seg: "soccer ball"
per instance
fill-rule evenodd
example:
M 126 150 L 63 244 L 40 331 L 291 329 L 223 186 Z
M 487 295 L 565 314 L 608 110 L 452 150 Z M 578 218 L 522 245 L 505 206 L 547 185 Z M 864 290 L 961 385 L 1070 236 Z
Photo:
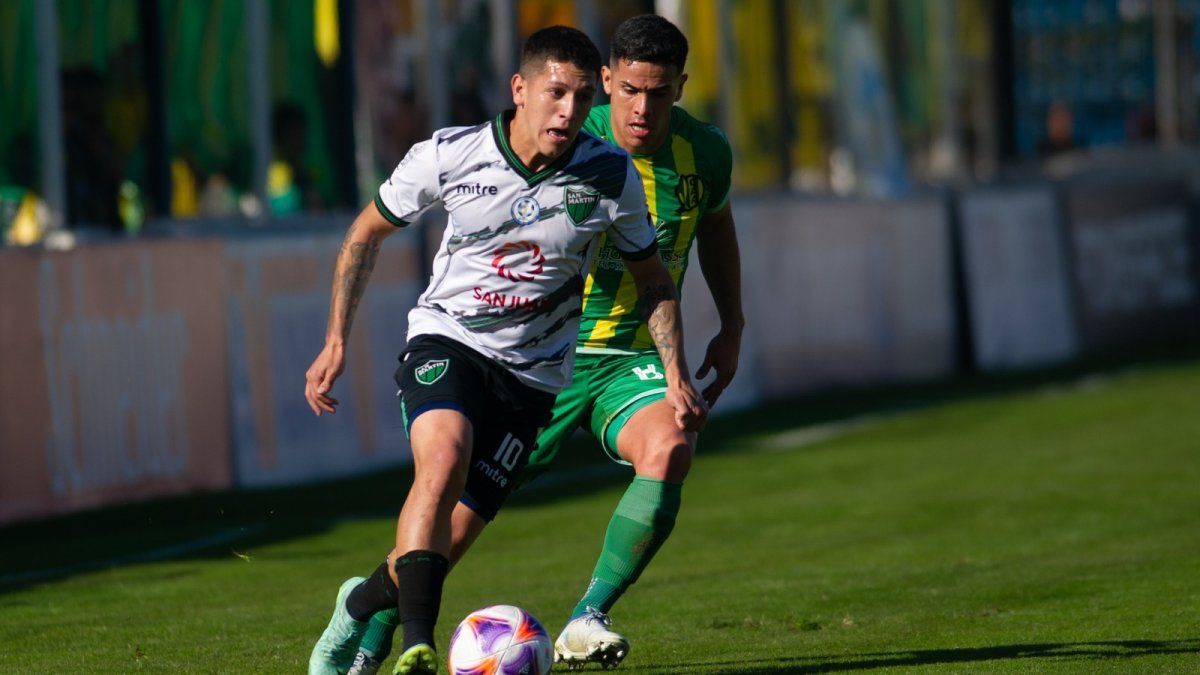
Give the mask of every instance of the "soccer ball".
M 549 672 L 553 661 L 552 640 L 537 619 L 521 608 L 509 605 L 497 605 L 478 610 L 470 614 L 458 625 L 450 640 L 448 664 L 451 675 L 543 675 Z

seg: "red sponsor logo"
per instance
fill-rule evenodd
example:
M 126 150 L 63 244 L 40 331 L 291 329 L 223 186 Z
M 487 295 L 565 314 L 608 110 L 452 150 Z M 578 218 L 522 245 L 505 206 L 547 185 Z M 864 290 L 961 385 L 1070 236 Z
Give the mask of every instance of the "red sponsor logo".
M 476 300 L 484 304 L 494 307 L 514 309 L 524 309 L 532 311 L 544 308 L 548 301 L 544 298 L 531 298 L 495 291 L 486 291 L 476 286 L 473 293 Z
M 537 244 L 527 241 L 504 243 L 495 251 L 491 265 L 496 269 L 497 274 L 513 281 L 532 281 L 536 275 L 542 273 L 545 257 Z

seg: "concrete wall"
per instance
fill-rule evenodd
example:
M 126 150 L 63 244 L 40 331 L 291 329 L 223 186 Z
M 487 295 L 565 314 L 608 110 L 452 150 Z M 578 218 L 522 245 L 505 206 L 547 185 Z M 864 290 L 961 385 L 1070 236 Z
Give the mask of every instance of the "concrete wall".
M 69 252 L 0 249 L 0 524 L 109 504 L 202 490 L 281 485 L 347 475 L 410 461 L 391 378 L 405 337 L 406 315 L 425 283 L 422 254 L 432 232 L 406 230 L 387 240 L 354 327 L 347 370 L 338 384 L 341 412 L 317 419 L 303 401 L 303 374 L 322 345 L 334 259 L 348 218 L 309 219 L 303 230 L 249 235 L 231 228 L 199 228 L 183 238 L 90 244 Z M 1057 363 L 1087 354 L 1200 336 L 1200 251 L 1191 190 L 1175 179 L 1093 179 L 966 191 L 960 194 L 895 201 L 813 200 L 781 194 L 734 199 L 742 258 L 746 330 L 739 374 L 716 413 L 753 405 L 759 401 L 834 386 L 862 386 L 944 377 L 964 364 L 959 348 L 967 337 L 976 368 L 987 371 Z M 686 348 L 693 372 L 720 324 L 696 260 L 684 288 Z
M 65 253 L 0 251 L 0 444 L 0 523 L 114 503 L 198 490 L 227 488 L 231 485 L 226 339 L 221 243 L 212 241 L 157 241 L 98 246 Z

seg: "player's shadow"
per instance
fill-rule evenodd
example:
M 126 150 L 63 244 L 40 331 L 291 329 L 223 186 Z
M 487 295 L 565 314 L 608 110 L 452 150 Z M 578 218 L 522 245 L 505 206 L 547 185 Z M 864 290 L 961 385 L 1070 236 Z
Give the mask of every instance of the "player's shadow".
M 1166 640 L 1125 640 L 1088 642 L 1017 644 L 986 647 L 909 650 L 860 654 L 801 656 L 763 659 L 757 663 L 753 660 L 705 661 L 677 664 L 663 670 L 652 668 L 642 672 L 665 675 L 669 673 L 696 673 L 730 675 L 773 675 L 838 672 L 912 666 L 967 664 L 995 661 L 1030 661 L 1034 663 L 1038 660 L 1073 661 L 1102 660 L 1125 660 L 1150 656 L 1200 653 L 1200 639 Z

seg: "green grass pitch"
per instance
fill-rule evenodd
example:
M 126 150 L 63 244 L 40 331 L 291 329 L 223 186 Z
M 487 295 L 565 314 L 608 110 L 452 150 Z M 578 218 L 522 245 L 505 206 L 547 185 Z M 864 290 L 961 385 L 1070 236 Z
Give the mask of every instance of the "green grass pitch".
M 640 581 L 614 610 L 615 627 L 632 637 L 633 650 L 620 670 L 627 673 L 988 672 L 1200 672 L 1200 361 L 1184 359 L 1085 376 L 1059 373 L 802 398 L 715 421 L 704 437 L 674 535 Z M 329 485 L 161 501 L 0 530 L 0 672 L 159 672 L 302 673 L 310 648 L 326 622 L 338 583 L 373 569 L 387 548 L 407 478 L 399 471 Z M 609 513 L 623 490 L 622 474 L 580 466 L 560 474 L 575 480 L 517 496 L 447 581 L 438 639 L 443 647 L 456 621 L 477 606 L 519 603 L 556 632 L 587 581 Z

